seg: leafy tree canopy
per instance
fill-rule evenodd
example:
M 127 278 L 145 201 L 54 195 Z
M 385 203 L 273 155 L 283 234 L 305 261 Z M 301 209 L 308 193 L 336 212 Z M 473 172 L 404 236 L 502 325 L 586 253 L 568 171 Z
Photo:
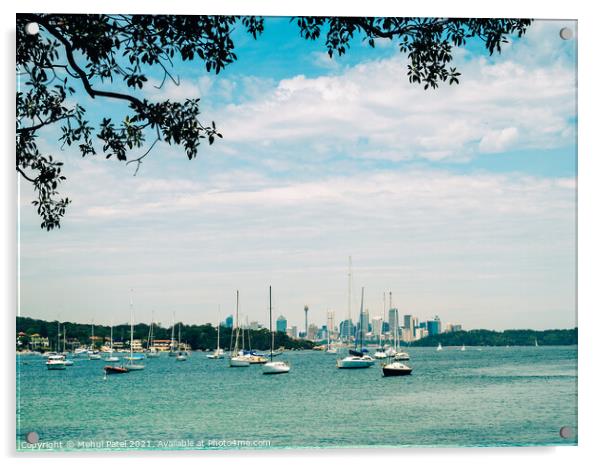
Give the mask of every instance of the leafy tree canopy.
M 61 162 L 38 148 L 37 137 L 42 128 L 56 126 L 60 145 L 77 147 L 82 156 L 101 155 L 137 165 L 134 173 L 159 140 L 181 147 L 189 159 L 196 158 L 202 139 L 211 144 L 222 135 L 213 123 L 200 122 L 199 98 L 187 99 L 183 102 L 164 101 L 155 103 L 137 96 L 136 92 L 148 85 L 148 70 L 153 68 L 164 74 L 161 86 L 168 80 L 177 81 L 173 74 L 173 60 L 196 61 L 208 72 L 218 73 L 237 59 L 233 37 L 234 28 L 241 27 L 256 40 L 264 31 L 264 18 L 252 16 L 78 15 L 62 14 L 19 14 L 17 18 L 17 72 L 23 85 L 16 95 L 16 168 L 24 180 L 32 184 L 37 197 L 32 201 L 42 221 L 41 227 L 50 230 L 59 227 L 70 200 L 59 193 L 59 185 L 65 181 Z M 511 35 L 522 36 L 532 21 L 521 19 L 500 19 L 300 17 L 290 19 L 298 28 L 301 37 L 307 40 L 322 40 L 329 56 L 346 54 L 354 39 L 364 40 L 374 48 L 376 39 L 389 39 L 398 44 L 400 53 L 409 58 L 407 73 L 409 82 L 434 89 L 441 83 L 458 84 L 460 73 L 452 64 L 454 47 L 463 47 L 471 39 L 482 42 L 490 54 L 501 51 L 501 46 Z M 129 109 L 119 122 L 105 116 L 95 127 L 86 117 L 86 110 L 82 105 L 84 98 L 125 102 Z M 33 22 L 40 26 L 42 33 L 30 35 L 26 31 L 26 25 Z M 130 155 L 137 150 L 145 152 L 135 158 Z M 121 91 L 124 82 L 128 92 Z

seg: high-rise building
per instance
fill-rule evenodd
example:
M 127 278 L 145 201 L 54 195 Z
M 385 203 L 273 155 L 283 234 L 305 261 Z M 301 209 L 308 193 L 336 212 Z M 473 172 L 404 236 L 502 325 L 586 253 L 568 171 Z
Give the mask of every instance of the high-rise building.
M 415 333 L 414 330 L 414 325 L 415 321 L 412 315 L 404 315 L 404 322 L 402 336 L 403 341 L 408 342 L 413 341 Z
M 441 333 L 441 322 L 438 316 L 435 316 L 434 320 L 428 320 L 426 324 L 427 324 L 427 330 L 429 335 L 436 335 Z
M 397 308 L 391 308 L 390 310 L 389 308 L 388 318 L 389 330 L 394 333 L 395 328 L 399 328 L 399 313 Z
M 228 315 L 225 320 L 224 325 L 226 328 L 232 328 L 233 326 L 233 317 L 232 315 Z
M 355 335 L 355 328 L 351 320 L 350 319 L 346 319 L 340 323 L 340 337 L 345 340 L 348 340 Z
M 382 336 L 383 330 L 383 321 L 382 317 L 372 318 L 372 332 L 375 337 L 379 338 Z
M 280 315 L 276 321 L 276 331 L 286 333 L 287 329 L 287 320 L 284 316 Z
M 310 324 L 308 328 L 307 339 L 312 341 L 316 339 L 318 331 L 318 327 L 314 324 Z
M 298 330 L 297 326 L 292 326 L 291 329 L 291 338 L 297 338 L 298 336 Z

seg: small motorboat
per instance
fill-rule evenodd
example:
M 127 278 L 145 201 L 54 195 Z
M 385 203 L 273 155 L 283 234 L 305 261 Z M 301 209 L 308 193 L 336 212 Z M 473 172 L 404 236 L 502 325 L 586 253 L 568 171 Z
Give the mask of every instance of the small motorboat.
M 383 365 L 383 377 L 397 376 L 401 376 L 410 375 L 412 371 L 412 368 L 400 362 L 395 361 L 387 364 Z
M 56 354 L 54 354 L 49 356 L 48 355 L 48 359 L 46 363 L 46 366 L 48 370 L 64 370 L 66 369 L 66 365 L 64 356 Z
M 408 353 L 404 352 L 396 352 L 394 356 L 394 360 L 399 361 L 409 361 L 410 359 L 410 357 Z
M 105 366 L 104 368 L 105 374 L 121 374 L 129 372 L 129 371 L 126 367 L 120 366 Z
M 187 353 L 182 351 L 181 351 L 177 353 L 176 357 L 176 361 L 186 361 L 188 358 Z
M 288 373 L 290 370 L 290 366 L 287 362 L 281 361 L 273 361 L 263 364 L 263 374 L 267 375 L 271 375 Z
M 374 354 L 374 358 L 377 359 L 384 359 L 388 356 L 387 355 L 385 351 L 384 348 L 377 348 L 377 349 Z

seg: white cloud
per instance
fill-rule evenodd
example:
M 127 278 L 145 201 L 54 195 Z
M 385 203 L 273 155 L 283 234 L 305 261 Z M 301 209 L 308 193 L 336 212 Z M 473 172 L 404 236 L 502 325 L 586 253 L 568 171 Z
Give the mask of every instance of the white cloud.
M 527 58 L 524 45 L 520 40 L 493 59 L 473 58 L 465 53 L 458 54 L 457 65 L 463 74 L 459 86 L 442 85 L 439 89 L 425 91 L 420 87 L 407 82 L 405 62 L 399 57 L 360 64 L 334 75 L 311 78 L 301 75 L 280 81 L 276 87 L 267 89 L 255 100 L 232 106 L 214 116 L 223 128 L 227 144 L 269 143 L 281 148 L 298 142 L 308 146 L 307 158 L 311 158 L 313 145 L 318 143 L 327 150 L 343 152 L 356 157 L 382 158 L 396 160 L 413 158 L 466 160 L 479 153 L 494 153 L 508 150 L 558 147 L 571 143 L 574 130 L 576 78 L 574 64 L 562 59 L 563 52 L 547 37 L 555 26 L 537 24 L 533 35 L 538 37 L 547 34 L 540 52 L 536 38 L 529 42 L 529 52 L 538 59 Z M 366 141 L 364 145 L 358 146 L 358 139 Z

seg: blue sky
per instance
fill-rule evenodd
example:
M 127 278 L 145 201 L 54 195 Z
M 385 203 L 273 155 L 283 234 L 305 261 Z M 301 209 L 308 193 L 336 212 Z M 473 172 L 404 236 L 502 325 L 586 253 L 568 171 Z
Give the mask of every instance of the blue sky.
M 305 303 L 310 306 L 310 321 L 322 324 L 331 308 L 338 322 L 347 316 L 346 263 L 350 254 L 354 263 L 354 317 L 358 314 L 360 286 L 365 286 L 371 315 L 382 315 L 382 292 L 392 290 L 395 306 L 424 320 L 438 314 L 444 322 L 459 322 L 470 328 L 546 328 L 575 326 L 576 41 L 561 41 L 557 31 L 571 22 L 536 21 L 524 38 L 505 45 L 502 55 L 491 56 L 475 44 L 456 52 L 456 64 L 462 73 L 460 85 L 426 91 L 407 82 L 405 60 L 393 44 L 382 41 L 373 50 L 358 40 L 343 58 L 328 59 L 322 42 L 305 42 L 288 19 L 267 19 L 265 34 L 256 41 L 236 33 L 238 60 L 217 76 L 206 73 L 200 64 L 177 64 L 181 85 L 141 91 L 150 99 L 201 97 L 205 121 L 215 120 L 225 137 L 213 146 L 202 146 L 198 158 L 189 162 L 180 148 L 159 145 L 133 178 L 133 167 L 99 157 L 83 159 L 71 150 L 59 151 L 54 129 L 43 132 L 41 146 L 63 158 L 68 179 L 63 189 L 73 200 L 60 232 L 41 232 L 27 185 L 21 191 L 21 315 L 76 321 L 115 322 L 128 319 L 128 290 L 133 287 L 137 320 L 149 320 L 153 310 L 159 321 L 170 322 L 172 310 L 183 322 L 216 322 L 232 311 L 236 288 L 241 290 L 242 314 L 252 320 L 267 321 L 267 286 L 273 285 L 275 313 L 286 315 L 293 324 L 301 325 Z M 107 104 L 85 100 L 93 119 L 107 111 Z M 111 105 L 109 112 L 118 120 L 122 106 Z

